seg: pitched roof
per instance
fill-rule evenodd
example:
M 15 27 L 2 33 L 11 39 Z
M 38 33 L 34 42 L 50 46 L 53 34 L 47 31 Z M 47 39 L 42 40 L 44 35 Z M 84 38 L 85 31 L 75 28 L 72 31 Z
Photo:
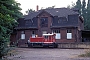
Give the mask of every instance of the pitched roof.
M 25 15 L 25 20 L 29 19 L 33 19 L 35 17 L 43 11 L 45 11 L 52 15 L 53 16 L 63 17 L 67 17 L 68 15 L 79 14 L 79 13 L 72 10 L 73 9 L 65 8 L 53 8 L 51 9 L 46 9 L 40 10 L 36 12 L 30 12 L 26 17 Z
M 69 27 L 79 27 L 76 25 L 66 25 L 64 26 L 51 26 L 51 28 L 58 28 Z
M 38 15 L 41 11 L 37 11 L 39 12 L 31 12 L 23 18 L 26 18 L 24 20 L 32 19 Z
M 79 13 L 75 12 L 72 10 L 68 8 L 56 8 L 54 9 L 48 9 L 44 10 L 46 11 L 52 15 L 55 16 L 61 17 L 74 14 L 78 14 Z
M 13 28 L 16 29 L 37 29 L 37 27 L 15 27 L 17 28 Z

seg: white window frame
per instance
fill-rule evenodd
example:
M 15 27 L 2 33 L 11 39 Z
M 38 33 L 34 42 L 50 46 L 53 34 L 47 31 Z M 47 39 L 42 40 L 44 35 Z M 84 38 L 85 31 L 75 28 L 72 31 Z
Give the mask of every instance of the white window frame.
M 32 38 L 35 38 L 37 36 L 34 34 L 32 34 Z
M 72 33 L 67 33 L 67 39 L 72 39 Z
M 51 30 L 53 31 L 51 32 L 56 34 L 55 39 L 61 39 L 61 34 L 59 29 L 55 29 L 57 30 Z
M 25 34 L 21 34 L 21 39 L 25 39 Z
M 55 39 L 61 39 L 61 33 L 56 33 Z

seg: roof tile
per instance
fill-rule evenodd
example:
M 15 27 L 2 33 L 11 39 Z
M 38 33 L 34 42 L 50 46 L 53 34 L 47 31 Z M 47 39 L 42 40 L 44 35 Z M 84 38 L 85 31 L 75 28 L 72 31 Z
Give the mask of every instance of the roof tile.
M 30 19 L 32 19 L 42 12 L 43 10 L 47 12 L 53 16 L 63 17 L 67 17 L 68 15 L 79 14 L 79 13 L 72 10 L 73 9 L 65 8 L 54 8 L 50 9 L 44 9 L 40 10 L 37 12 L 30 12 L 26 17 L 25 15 L 25 20 Z

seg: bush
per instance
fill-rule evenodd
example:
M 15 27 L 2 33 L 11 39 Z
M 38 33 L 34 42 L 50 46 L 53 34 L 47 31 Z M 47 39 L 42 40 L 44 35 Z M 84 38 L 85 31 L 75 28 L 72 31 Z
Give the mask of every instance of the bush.
M 3 56 L 7 55 L 9 49 L 8 48 L 8 42 L 3 40 L 1 41 L 0 42 L 0 58 L 1 60 Z

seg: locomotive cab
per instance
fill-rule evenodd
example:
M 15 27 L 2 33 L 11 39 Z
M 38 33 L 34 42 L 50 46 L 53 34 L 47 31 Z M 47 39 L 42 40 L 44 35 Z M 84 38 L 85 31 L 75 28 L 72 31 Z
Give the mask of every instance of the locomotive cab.
M 57 45 L 55 38 L 55 34 L 43 34 L 42 37 L 38 37 L 32 38 L 31 36 L 29 40 L 31 41 L 28 43 L 28 47 L 31 46 L 29 47 L 33 46 L 32 47 L 36 46 L 39 47 L 37 46 L 48 47 L 53 47 L 57 48 L 58 47 L 58 43 Z

